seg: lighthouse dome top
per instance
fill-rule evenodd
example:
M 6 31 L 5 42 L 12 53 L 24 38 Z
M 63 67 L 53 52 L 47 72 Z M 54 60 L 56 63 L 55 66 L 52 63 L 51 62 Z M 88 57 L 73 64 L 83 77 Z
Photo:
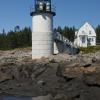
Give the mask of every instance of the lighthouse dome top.
M 55 7 L 51 4 L 51 0 L 35 0 L 35 4 L 34 7 L 32 6 L 30 15 L 33 16 L 34 14 L 45 13 L 49 13 L 54 15 L 55 16 L 56 15 L 55 11 Z

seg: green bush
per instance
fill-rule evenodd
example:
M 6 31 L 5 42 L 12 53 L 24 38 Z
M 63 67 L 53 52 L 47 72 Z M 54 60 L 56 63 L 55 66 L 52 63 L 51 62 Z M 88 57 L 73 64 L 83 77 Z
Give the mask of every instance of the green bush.
M 100 50 L 100 46 L 91 46 L 87 47 L 81 47 L 80 50 L 83 54 L 90 53 L 94 53 Z

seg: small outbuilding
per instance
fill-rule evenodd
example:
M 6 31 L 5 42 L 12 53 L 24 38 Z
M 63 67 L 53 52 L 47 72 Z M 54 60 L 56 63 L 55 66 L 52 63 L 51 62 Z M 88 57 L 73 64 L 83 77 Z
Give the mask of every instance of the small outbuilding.
M 94 28 L 87 22 L 79 29 L 79 30 L 75 32 L 75 36 L 74 45 L 79 47 L 83 47 L 94 46 L 96 45 L 96 33 Z

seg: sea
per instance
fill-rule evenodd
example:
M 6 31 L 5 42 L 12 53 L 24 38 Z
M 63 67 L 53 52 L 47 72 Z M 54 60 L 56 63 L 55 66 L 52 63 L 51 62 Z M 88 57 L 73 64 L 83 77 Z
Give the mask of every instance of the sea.
M 0 100 L 32 100 L 32 97 L 12 97 L 8 96 L 10 97 L 0 97 Z

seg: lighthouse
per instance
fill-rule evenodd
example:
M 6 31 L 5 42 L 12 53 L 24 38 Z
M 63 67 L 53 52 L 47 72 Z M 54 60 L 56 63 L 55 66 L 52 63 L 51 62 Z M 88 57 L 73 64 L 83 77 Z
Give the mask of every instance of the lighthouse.
M 53 8 L 52 7 L 51 0 L 35 0 L 35 2 L 34 9 L 32 9 L 30 14 L 32 17 L 32 59 L 38 59 L 44 57 L 48 57 L 53 54 L 54 49 L 53 34 L 53 16 L 57 15 L 56 14 Z

